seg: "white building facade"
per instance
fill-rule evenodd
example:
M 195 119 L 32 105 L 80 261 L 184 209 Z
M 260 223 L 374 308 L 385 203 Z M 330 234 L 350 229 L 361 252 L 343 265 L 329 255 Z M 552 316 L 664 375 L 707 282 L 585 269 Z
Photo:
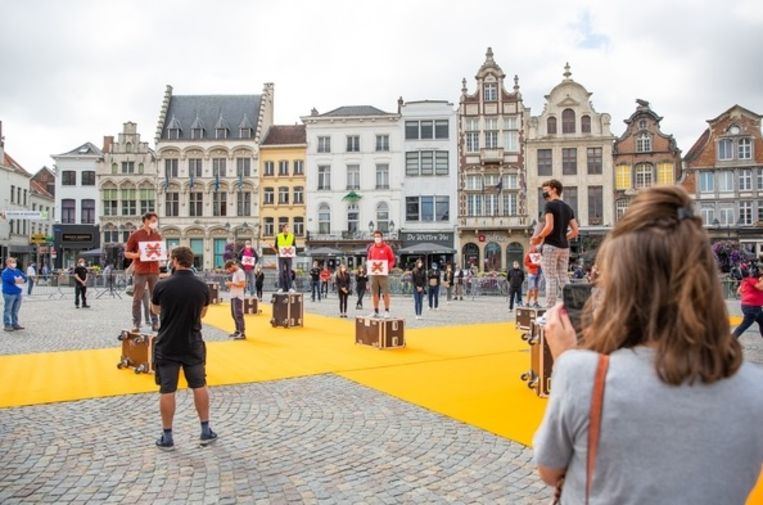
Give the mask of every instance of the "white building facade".
M 1 125 L 0 126 L 0 256 L 3 262 L 6 257 L 28 255 L 31 250 L 29 246 L 30 220 L 24 219 L 13 219 L 5 216 L 5 211 L 21 211 L 30 210 L 30 196 L 29 191 L 31 175 L 27 172 L 5 152 L 3 141 Z
M 96 183 L 96 167 L 103 155 L 102 151 L 92 143 L 87 142 L 68 152 L 56 155 L 51 155 L 55 162 L 56 180 L 56 189 L 55 193 L 57 222 L 63 224 L 80 224 L 93 225 L 97 224 L 100 213 L 98 194 Z
M 323 114 L 313 110 L 311 115 L 300 118 L 306 125 L 307 148 L 306 159 L 306 184 L 307 190 L 306 207 L 307 248 L 326 247 L 338 248 L 350 259 L 350 263 L 361 260 L 374 230 L 381 230 L 394 248 L 399 247 L 398 231 L 401 226 L 403 169 L 401 116 L 397 113 L 389 113 L 371 106 L 344 106 Z

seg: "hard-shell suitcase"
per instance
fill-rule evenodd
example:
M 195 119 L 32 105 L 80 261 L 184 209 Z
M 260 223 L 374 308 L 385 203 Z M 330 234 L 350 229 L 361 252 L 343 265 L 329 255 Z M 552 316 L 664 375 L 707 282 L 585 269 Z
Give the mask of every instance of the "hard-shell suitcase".
M 530 346 L 530 371 L 523 373 L 521 379 L 526 382 L 529 388 L 533 389 L 539 397 L 546 397 L 550 394 L 551 388 L 551 379 L 553 364 L 553 359 L 545 335 L 544 327 L 533 322 L 531 326 L 529 342 Z
M 297 326 L 303 326 L 303 320 L 304 302 L 302 293 L 275 293 L 272 298 L 272 313 L 271 324 L 273 327 L 280 326 L 287 328 Z
M 255 297 L 245 297 L 243 300 L 243 314 L 258 314 L 262 312 L 258 308 L 258 299 Z
M 535 320 L 546 312 L 546 308 L 517 307 L 516 312 L 516 327 L 522 331 L 529 332 L 531 328 L 531 325 Z
M 401 347 L 405 347 L 404 326 L 404 320 L 399 318 L 383 319 L 371 317 L 357 316 L 355 328 L 355 340 L 356 344 L 372 346 L 380 349 Z
M 136 374 L 141 373 L 149 373 L 153 372 L 154 348 L 155 335 L 149 334 L 137 333 L 127 330 L 123 330 L 118 337 L 122 344 L 122 352 L 120 361 L 116 367 L 120 369 L 128 367 L 133 368 Z
M 221 303 L 222 299 L 221 301 L 219 290 L 219 285 L 216 283 L 207 283 L 207 284 L 209 290 L 210 304 L 216 304 Z

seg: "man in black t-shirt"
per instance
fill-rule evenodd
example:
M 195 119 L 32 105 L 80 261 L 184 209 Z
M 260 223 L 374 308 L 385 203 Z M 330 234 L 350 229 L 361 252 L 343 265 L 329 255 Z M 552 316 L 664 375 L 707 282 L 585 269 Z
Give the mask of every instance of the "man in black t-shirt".
M 75 307 L 80 308 L 80 296 L 81 298 L 83 308 L 91 308 L 87 303 L 86 296 L 87 288 L 88 270 L 86 266 L 86 262 L 84 258 L 80 258 L 77 265 L 74 270 L 75 294 Z
M 569 263 L 570 251 L 569 240 L 578 236 L 578 225 L 572 208 L 561 199 L 563 187 L 560 181 L 552 179 L 542 183 L 543 197 L 546 201 L 544 212 L 544 226 L 531 240 L 531 245 L 537 245 L 543 242 L 541 264 L 543 274 L 546 280 L 546 303 L 547 309 L 553 307 L 564 285 L 570 282 L 567 273 Z
M 172 249 L 170 265 L 175 270 L 171 276 L 157 283 L 152 293 L 151 310 L 160 316 L 161 325 L 159 329 L 154 351 L 156 384 L 160 386 L 160 408 L 163 426 L 163 435 L 155 443 L 162 450 L 174 450 L 172 427 L 175 410 L 175 398 L 180 368 L 182 367 L 188 385 L 193 391 L 194 401 L 201 425 L 200 445 L 205 446 L 215 441 L 218 435 L 209 428 L 209 398 L 205 373 L 206 350 L 201 331 L 201 320 L 204 316 L 210 301 L 209 289 L 203 281 L 195 277 L 192 270 L 193 254 L 190 248 L 181 246 Z

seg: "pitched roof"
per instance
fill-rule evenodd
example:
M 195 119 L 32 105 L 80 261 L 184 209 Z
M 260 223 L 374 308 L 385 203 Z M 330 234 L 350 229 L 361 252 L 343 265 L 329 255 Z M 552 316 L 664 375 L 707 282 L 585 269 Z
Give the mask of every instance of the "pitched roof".
M 392 113 L 386 112 L 375 107 L 367 105 L 356 105 L 354 106 L 342 106 L 323 114 L 319 114 L 318 117 L 344 117 L 367 116 L 374 116 L 393 115 Z
M 96 146 L 90 142 L 85 142 L 85 143 L 70 151 L 55 156 L 85 156 L 89 155 L 102 156 L 103 154 L 101 150 Z
M 48 192 L 46 188 L 39 182 L 33 179 L 30 182 L 30 189 L 32 193 L 35 193 L 41 196 L 53 200 L 55 196 Z
M 19 174 L 24 176 L 31 177 L 31 174 L 29 173 L 17 162 L 6 152 L 4 152 L 4 157 L 3 164 L 11 169 L 15 172 Z
M 710 130 L 708 127 L 689 150 L 685 156 L 684 160 L 687 164 L 694 160 L 700 153 L 706 144 L 710 137 Z
M 261 105 L 261 95 L 172 95 L 161 132 L 161 139 L 168 139 L 167 131 L 170 126 L 180 129 L 179 140 L 187 140 L 191 138 L 191 130 L 194 124 L 209 125 L 215 125 L 219 124 L 221 117 L 224 124 L 243 124 L 245 115 L 247 118 L 258 118 Z M 240 139 L 240 130 L 229 131 L 228 139 Z M 208 132 L 204 139 L 195 139 L 193 140 L 215 140 L 213 132 Z
M 302 144 L 306 144 L 306 130 L 304 125 L 273 125 L 270 128 L 265 139 L 262 143 L 262 145 L 281 145 Z

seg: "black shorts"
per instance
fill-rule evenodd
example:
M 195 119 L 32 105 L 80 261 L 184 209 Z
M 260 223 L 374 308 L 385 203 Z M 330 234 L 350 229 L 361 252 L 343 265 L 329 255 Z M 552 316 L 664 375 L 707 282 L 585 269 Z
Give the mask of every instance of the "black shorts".
M 160 394 L 173 393 L 177 390 L 180 368 L 182 367 L 189 388 L 194 389 L 200 388 L 206 386 L 205 351 L 201 355 L 194 353 L 187 356 L 157 357 L 155 367 L 155 383 L 160 386 Z

